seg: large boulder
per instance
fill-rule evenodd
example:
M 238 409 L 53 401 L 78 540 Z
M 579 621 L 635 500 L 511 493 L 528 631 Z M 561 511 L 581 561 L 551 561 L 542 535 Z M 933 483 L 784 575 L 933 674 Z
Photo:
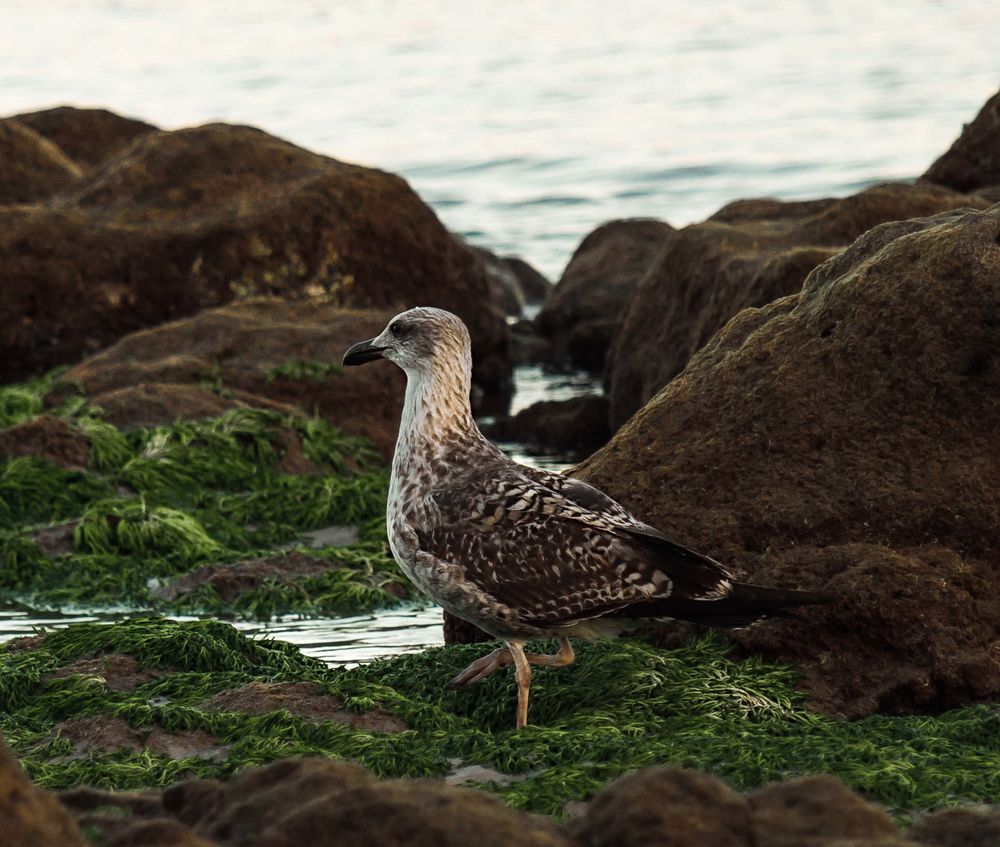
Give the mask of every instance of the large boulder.
M 391 456 L 399 421 L 404 389 L 403 372 L 388 363 L 342 372 L 339 366 L 344 352 L 352 343 L 379 334 L 391 315 L 390 311 L 346 309 L 326 303 L 257 298 L 214 309 L 132 334 L 66 372 L 62 379 L 80 386 L 93 403 L 104 408 L 108 420 L 120 426 L 135 427 L 214 415 L 237 405 L 284 409 L 295 407 L 321 416 L 352 434 L 368 436 L 385 457 Z
M 54 144 L 79 166 L 90 168 L 117 154 L 139 136 L 158 131 L 156 127 L 143 121 L 118 115 L 105 109 L 60 106 L 14 116 L 14 120 L 30 128 Z
M 805 201 L 745 200 L 729 204 L 705 222 L 684 228 L 671 238 L 640 285 L 619 328 L 609 355 L 606 381 L 611 403 L 611 425 L 615 429 L 686 366 L 689 359 L 734 315 L 744 308 L 761 306 L 799 290 L 808 272 L 872 227 L 882 222 L 922 216 L 965 206 L 982 208 L 989 204 L 981 198 L 972 198 L 932 185 L 885 184 L 846 198 Z
M 984 104 L 972 123 L 965 125 L 960 135 L 947 151 L 934 162 L 921 179 L 959 191 L 970 192 L 993 188 L 1000 188 L 1000 90 Z
M 853 717 L 876 712 L 935 710 L 1000 695 L 996 645 L 1000 636 L 1000 460 L 995 423 L 1000 419 L 1000 209 L 1000 204 L 984 212 L 964 210 L 878 226 L 810 274 L 800 293 L 739 314 L 602 449 L 578 467 L 576 472 L 682 542 L 716 556 L 756 583 L 829 589 L 840 597 L 833 606 L 802 612 L 802 620 L 765 623 L 736 635 L 745 649 L 798 664 L 814 706 Z
M 601 371 L 606 353 L 618 326 L 629 307 L 642 278 L 663 251 L 676 230 L 667 223 L 650 219 L 614 220 L 599 227 L 588 235 L 578 247 L 535 321 L 539 333 L 553 343 L 553 355 L 556 359 L 592 370 Z
M 357 308 L 400 309 L 419 304 L 445 307 L 461 315 L 472 331 L 477 384 L 487 389 L 505 386 L 509 378 L 508 333 L 502 310 L 494 303 L 484 265 L 471 250 L 456 240 L 400 176 L 324 158 L 250 127 L 215 124 L 177 131 L 147 133 L 43 206 L 0 206 L 0 282 L 5 294 L 0 306 L 0 379 L 9 380 L 36 373 L 103 348 L 129 332 L 254 295 L 263 294 Z
M 28 127 L 13 119 L 0 119 L 0 204 L 18 204 L 34 202 L 70 185 L 81 175 L 82 170 L 56 146 Z

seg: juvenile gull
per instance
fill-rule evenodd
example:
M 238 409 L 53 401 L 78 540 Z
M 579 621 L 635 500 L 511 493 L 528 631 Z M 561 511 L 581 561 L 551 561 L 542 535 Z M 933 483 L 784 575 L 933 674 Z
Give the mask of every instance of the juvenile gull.
M 452 680 L 451 685 L 470 685 L 513 663 L 518 689 L 517 728 L 526 725 L 532 664 L 561 668 L 575 660 L 569 636 L 591 639 L 634 628 L 639 620 L 671 618 L 724 627 L 743 626 L 770 616 L 781 616 L 785 607 L 830 601 L 828 594 L 775 589 L 736 582 L 723 564 L 673 542 L 657 529 L 635 518 L 609 496 L 580 480 L 516 464 L 483 437 L 473 419 L 469 401 L 472 365 L 469 333 L 460 318 L 440 309 L 419 307 L 395 316 L 379 336 L 352 346 L 344 355 L 343 365 L 360 365 L 384 357 L 403 369 L 407 377 L 404 406 L 392 466 L 387 512 L 388 541 L 399 566 L 421 591 L 445 609 L 502 640 L 507 645 L 479 659 Z M 561 647 L 555 655 L 524 653 L 526 641 L 557 636 Z

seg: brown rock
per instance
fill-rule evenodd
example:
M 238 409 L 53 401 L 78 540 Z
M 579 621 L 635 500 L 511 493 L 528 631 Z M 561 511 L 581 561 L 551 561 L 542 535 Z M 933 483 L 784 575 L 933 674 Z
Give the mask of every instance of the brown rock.
M 605 443 L 610 436 L 608 421 L 608 400 L 602 396 L 590 395 L 561 400 L 539 401 L 520 411 L 515 416 L 498 418 L 492 424 L 482 424 L 483 431 L 489 438 L 521 442 L 546 451 L 591 451 Z
M 641 280 L 663 251 L 676 230 L 664 222 L 648 219 L 632 219 L 608 222 L 590 233 L 579 246 L 536 319 L 540 334 L 554 340 L 556 357 L 581 367 L 601 371 L 608 348 L 620 323 L 629 307 Z
M 759 307 L 799 290 L 808 272 L 865 232 L 883 221 L 900 220 L 966 206 L 985 207 L 986 201 L 929 185 L 885 184 L 846 198 L 796 202 L 749 200 L 729 204 L 702 224 L 686 227 L 670 239 L 638 289 L 619 327 L 609 354 L 606 381 L 611 404 L 611 428 L 617 428 L 663 386 L 684 369 L 690 358 L 731 318 L 744 308 Z
M 0 204 L 20 204 L 38 201 L 72 184 L 81 174 L 81 169 L 53 144 L 31 129 L 14 119 L 0 119 Z
M 965 125 L 960 135 L 947 151 L 933 163 L 920 179 L 948 187 L 958 191 L 969 192 L 1000 185 L 1000 91 L 997 91 L 984 105 L 972 123 Z
M 220 760 L 226 759 L 227 748 L 218 744 L 218 739 L 199 730 L 186 730 L 171 732 L 155 729 L 148 731 L 136 730 L 123 720 L 100 715 L 74 718 L 60 722 L 53 730 L 53 735 L 69 741 L 73 746 L 73 757 L 83 756 L 93 750 L 110 751 L 122 750 L 139 751 L 146 749 L 155 754 L 177 759 L 193 757 Z
M 368 847 L 372 845 L 411 845 L 415 847 L 464 847 L 471 844 L 480 847 L 570 847 L 570 842 L 550 821 L 513 810 L 497 799 L 477 790 L 459 788 L 428 780 L 402 780 L 380 783 L 374 782 L 350 787 L 331 796 L 316 796 L 298 804 L 263 830 L 256 844 L 260 847 L 297 847 L 304 844 L 333 843 L 329 834 L 336 833 L 337 847 Z
M 341 372 L 338 367 L 347 346 L 382 332 L 391 312 L 343 309 L 332 305 L 261 298 L 201 312 L 197 315 L 129 335 L 111 347 L 68 370 L 63 379 L 80 384 L 113 423 L 134 426 L 215 415 L 235 405 L 273 407 L 289 411 L 295 407 L 319 415 L 354 435 L 367 435 L 386 458 L 392 455 L 402 404 L 404 377 L 398 369 L 387 363 Z M 333 365 L 333 370 L 318 377 L 282 373 L 282 366 L 297 362 Z M 214 384 L 222 394 L 209 390 Z
M 46 675 L 45 680 L 61 679 L 73 675 L 82 675 L 99 678 L 105 687 L 111 691 L 126 692 L 131 691 L 140 685 L 164 675 L 163 669 L 140 669 L 138 662 L 133 656 L 108 652 L 99 656 L 83 657 Z
M 995 847 L 1000 844 L 1000 806 L 975 806 L 943 810 L 926 816 L 913 825 L 907 833 L 908 840 L 927 847 Z
M 371 732 L 402 732 L 409 728 L 402 719 L 379 708 L 364 713 L 350 712 L 344 709 L 342 703 L 337 697 L 323 692 L 317 684 L 311 682 L 291 683 L 271 683 L 253 682 L 239 688 L 219 693 L 205 704 L 206 708 L 257 715 L 284 710 L 315 723 L 330 722 L 342 723 Z
M 107 847 L 216 847 L 217 842 L 209 841 L 198 836 L 178 822 L 166 819 L 159 819 L 132 823 L 114 837 L 106 842 Z
M 689 365 L 576 472 L 679 541 L 742 569 L 746 581 L 804 588 L 828 587 L 841 597 L 835 605 L 802 611 L 800 620 L 770 622 L 735 634 L 747 651 L 796 661 L 815 706 L 854 717 L 879 711 L 936 710 L 968 701 L 996 698 L 1000 686 L 994 647 L 1000 635 L 1000 599 L 992 588 L 1000 576 L 1000 451 L 995 449 L 995 422 L 1000 416 L 1000 206 L 985 212 L 960 211 L 877 227 L 809 276 L 801 293 L 737 315 Z
M 0 207 L 0 282 L 6 294 L 0 306 L 0 379 L 13 379 L 47 369 L 103 347 L 130 332 L 253 295 L 272 295 L 362 308 L 397 309 L 418 304 L 446 307 L 462 316 L 472 329 L 477 384 L 492 389 L 509 382 L 508 332 L 502 311 L 493 302 L 485 268 L 469 249 L 454 239 L 400 177 L 316 155 L 253 128 L 217 124 L 170 132 L 150 132 L 138 138 L 121 154 L 95 169 L 44 207 Z
M 35 786 L 11 754 L 4 741 L 0 738 L 0 823 L 3 847 L 85 847 L 86 842 L 69 814 L 52 795 Z
M 496 640 L 493 636 L 469 622 L 452 614 L 446 610 L 443 613 L 443 638 L 445 644 L 458 644 L 483 643 Z
M 156 127 L 140 120 L 123 117 L 104 109 L 83 109 L 67 106 L 62 106 L 14 116 L 15 120 L 33 130 L 57 146 L 77 164 L 90 168 L 117 154 L 138 137 L 157 131 Z
M 757 847 L 822 847 L 854 838 L 861 844 L 903 844 L 895 825 L 889 815 L 850 790 L 839 780 L 830 776 L 812 776 L 769 785 L 751 794 L 749 799 Z
M 575 832 L 577 842 L 586 847 L 644 847 L 655 844 L 659 847 L 755 847 L 749 807 L 746 800 L 715 777 L 691 770 L 671 768 L 647 768 L 622 777 L 611 783 L 590 801 L 582 818 L 577 822 Z
M 85 470 L 89 443 L 86 435 L 73 428 L 64 420 L 46 415 L 42 415 L 0 431 L 0 457 L 34 456 L 66 469 L 75 470 Z

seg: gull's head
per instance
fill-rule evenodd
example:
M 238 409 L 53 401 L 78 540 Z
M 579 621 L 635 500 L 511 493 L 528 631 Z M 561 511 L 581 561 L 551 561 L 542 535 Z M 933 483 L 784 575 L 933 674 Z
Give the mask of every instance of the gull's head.
M 455 314 L 433 307 L 417 307 L 401 313 L 391 319 L 381 334 L 369 340 L 358 343 L 349 348 L 343 357 L 343 366 L 359 365 L 382 358 L 390 360 L 409 374 L 423 374 L 438 369 L 471 369 L 471 340 L 465 324 Z

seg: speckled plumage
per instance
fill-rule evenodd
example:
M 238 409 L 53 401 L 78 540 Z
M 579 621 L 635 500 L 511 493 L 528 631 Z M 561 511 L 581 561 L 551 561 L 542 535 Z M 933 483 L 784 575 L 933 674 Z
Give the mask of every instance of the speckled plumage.
M 526 720 L 528 664 L 569 664 L 573 655 L 566 636 L 594 637 L 635 625 L 636 617 L 699 619 L 718 625 L 741 625 L 802 602 L 821 602 L 819 595 L 738 585 L 723 564 L 670 541 L 662 532 L 632 516 L 616 501 L 582 481 L 523 466 L 508 458 L 482 436 L 470 413 L 471 347 L 467 329 L 457 317 L 439 309 L 417 308 L 395 317 L 380 336 L 348 350 L 344 364 L 359 364 L 378 356 L 391 359 L 407 373 L 406 396 L 392 468 L 387 514 L 390 546 L 398 564 L 419 589 L 442 607 L 507 642 L 510 657 L 499 650 L 469 668 L 470 682 L 514 661 L 524 699 L 517 725 Z M 558 657 L 524 656 L 523 642 L 548 635 L 565 639 Z

